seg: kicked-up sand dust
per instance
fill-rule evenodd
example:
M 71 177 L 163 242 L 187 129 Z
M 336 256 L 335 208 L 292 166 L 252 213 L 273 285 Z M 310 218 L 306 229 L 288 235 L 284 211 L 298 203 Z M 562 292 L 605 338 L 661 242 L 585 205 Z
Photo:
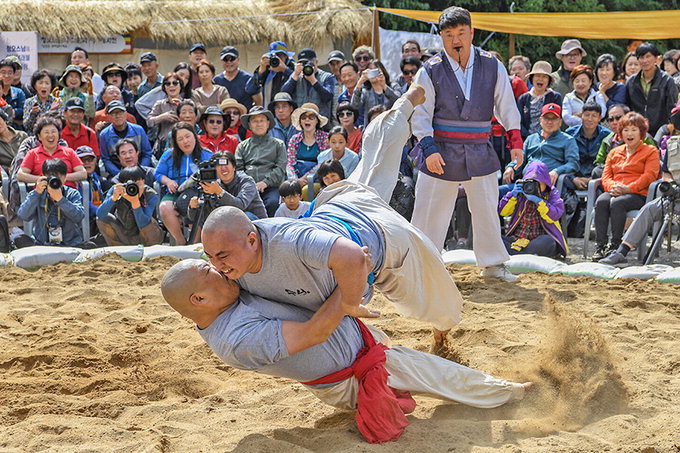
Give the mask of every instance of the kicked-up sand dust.
M 648 282 L 624 280 L 609 281 L 556 275 L 526 274 L 515 284 L 483 281 L 474 267 L 453 265 L 449 268 L 466 299 L 462 324 L 452 332 L 448 357 L 507 379 L 536 381 L 536 387 L 524 401 L 492 409 L 479 409 L 419 396 L 417 409 L 409 418 L 411 424 L 397 443 L 370 445 L 359 436 L 352 412 L 338 411 L 319 402 L 298 383 L 232 369 L 215 357 L 190 324 L 161 301 L 159 279 L 176 260 L 165 258 L 130 264 L 112 255 L 86 264 L 61 264 L 30 272 L 17 268 L 0 268 L 0 451 L 5 452 L 384 452 L 628 452 L 680 452 L 680 292 L 678 287 Z M 395 343 L 425 351 L 430 347 L 430 327 L 399 315 L 380 295 L 371 304 L 384 314 L 372 323 L 387 332 Z

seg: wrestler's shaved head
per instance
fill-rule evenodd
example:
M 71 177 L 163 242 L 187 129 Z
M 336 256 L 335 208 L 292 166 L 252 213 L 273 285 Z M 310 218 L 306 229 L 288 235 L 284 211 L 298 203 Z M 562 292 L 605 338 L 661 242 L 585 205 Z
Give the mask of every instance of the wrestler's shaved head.
M 242 210 L 234 207 L 221 207 L 212 211 L 204 223 L 201 237 L 205 252 L 213 265 L 224 275 L 231 279 L 238 279 L 246 273 L 257 272 L 261 266 L 261 252 L 259 232 L 253 223 Z
M 198 282 L 200 265 L 206 262 L 198 259 L 188 259 L 179 262 L 172 266 L 165 274 L 161 283 L 161 291 L 164 298 L 169 305 L 179 313 L 185 317 L 192 318 L 194 311 L 189 297 L 194 293 Z

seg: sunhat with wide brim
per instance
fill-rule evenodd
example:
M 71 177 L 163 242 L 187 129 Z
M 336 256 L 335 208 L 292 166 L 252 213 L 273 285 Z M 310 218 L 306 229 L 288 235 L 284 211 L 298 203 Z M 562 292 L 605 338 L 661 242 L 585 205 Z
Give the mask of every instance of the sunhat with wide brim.
M 546 75 L 550 78 L 550 82 L 553 83 L 554 79 L 552 75 L 552 67 L 550 63 L 546 61 L 538 61 L 533 64 L 531 71 L 527 75 L 527 79 L 530 79 L 534 75 L 541 74 Z
M 320 114 L 318 106 L 312 103 L 306 103 L 294 110 L 291 116 L 291 120 L 292 124 L 296 129 L 301 130 L 300 123 L 300 116 L 305 113 L 312 113 L 316 115 L 318 119 L 319 123 L 319 127 L 324 127 L 328 122 L 328 118 Z
M 275 124 L 275 120 L 273 114 L 268 110 L 263 107 L 259 106 L 255 106 L 251 108 L 250 112 L 246 114 L 241 116 L 241 120 L 242 124 L 246 129 L 251 130 L 249 124 L 250 118 L 259 115 L 265 115 L 269 122 L 268 130 L 271 130 Z
M 231 108 L 235 108 L 239 110 L 241 114 L 242 115 L 246 115 L 247 111 L 246 107 L 241 104 L 233 98 L 228 98 L 223 101 L 220 105 L 220 110 L 224 111 Z
M 225 115 L 223 111 L 220 107 L 216 106 L 209 106 L 200 117 L 198 122 L 200 123 L 206 120 L 208 116 L 212 115 L 219 116 L 223 118 L 225 124 L 225 128 L 229 128 L 231 121 L 231 116 Z
M 76 65 L 70 65 L 66 67 L 64 72 L 59 80 L 59 84 L 66 87 L 66 79 L 69 73 L 74 72 L 78 73 L 81 78 L 81 86 L 87 83 L 87 79 L 84 75 L 80 67 Z

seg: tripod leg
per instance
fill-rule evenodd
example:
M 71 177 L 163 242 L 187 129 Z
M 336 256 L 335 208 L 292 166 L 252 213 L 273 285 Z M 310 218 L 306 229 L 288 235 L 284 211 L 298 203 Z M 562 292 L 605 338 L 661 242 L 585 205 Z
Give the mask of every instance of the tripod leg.
M 199 226 L 203 219 L 205 208 L 205 203 L 200 208 L 200 209 L 192 225 L 187 242 L 187 244 L 194 244 L 197 233 L 200 228 Z
M 670 218 L 665 215 L 663 223 L 653 238 L 651 246 L 647 252 L 644 261 L 644 265 L 648 265 L 652 263 L 663 242 L 664 233 L 668 228 L 670 224 Z

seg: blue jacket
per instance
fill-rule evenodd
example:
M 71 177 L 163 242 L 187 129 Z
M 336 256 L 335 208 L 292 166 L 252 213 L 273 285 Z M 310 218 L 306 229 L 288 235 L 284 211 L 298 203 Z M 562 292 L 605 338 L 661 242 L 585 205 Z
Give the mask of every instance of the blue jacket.
M 115 130 L 112 123 L 100 132 L 99 139 L 99 146 L 101 157 L 107 172 L 112 176 L 117 175 L 121 169 L 119 160 L 115 152 L 115 145 L 120 139 Z M 127 122 L 128 127 L 126 137 L 134 139 L 137 144 L 140 153 L 139 158 L 139 164 L 143 166 L 151 166 L 152 149 L 145 131 L 141 126 Z
M 335 89 L 336 80 L 334 75 L 325 71 L 319 69 L 315 74 L 317 81 L 313 86 L 301 73 L 297 81 L 293 79 L 292 74 L 282 86 L 281 91 L 289 93 L 298 106 L 310 102 L 316 104 L 319 108 L 320 114 L 331 120 L 332 116 L 331 108 Z
M 48 196 L 47 188 L 41 195 L 35 190 L 31 191 L 19 208 L 17 214 L 23 221 L 33 221 L 33 237 L 40 245 L 49 245 L 49 238 L 47 226 L 61 226 L 63 245 L 73 246 L 81 244 L 83 240 L 80 224 L 85 214 L 80 193 L 75 189 L 68 186 L 63 186 L 63 198 L 55 204 Z
M 152 220 L 156 205 L 158 196 L 154 191 L 154 195 L 138 208 L 132 210 L 137 228 L 141 229 L 147 226 Z M 101 219 L 107 216 L 118 202 L 123 203 L 128 203 L 126 200 L 122 199 L 117 202 L 113 201 L 112 197 L 115 187 L 111 187 L 108 192 L 105 199 L 97 211 L 97 218 Z
M 579 153 L 578 146 L 575 139 L 571 136 L 559 130 L 544 140 L 540 132 L 529 135 L 524 143 L 525 166 L 534 161 L 544 162 L 550 171 L 555 171 L 559 174 L 574 173 L 579 170 Z
M 271 137 L 280 139 L 288 148 L 288 143 L 291 137 L 299 132 L 292 124 L 286 129 L 283 127 L 277 118 L 275 118 L 275 125 L 268 133 Z
M 98 192 L 100 196 L 100 200 L 103 201 L 105 194 L 103 193 L 101 179 L 99 175 L 96 172 L 91 175 L 88 175 L 88 182 L 90 186 L 89 197 L 89 212 L 90 218 L 94 218 L 99 207 L 93 203 L 93 197 L 95 192 Z M 78 190 L 82 197 L 82 190 L 79 184 Z M 85 202 L 85 200 L 82 201 Z
M 180 185 L 184 183 L 190 176 L 198 170 L 198 163 L 209 160 L 214 154 L 204 148 L 201 152 L 201 158 L 199 162 L 194 162 L 191 155 L 182 154 L 179 171 L 173 166 L 172 149 L 164 151 L 159 161 L 155 171 L 155 177 L 156 181 L 162 184 L 162 177 L 165 176 L 175 181 Z
M 24 93 L 21 89 L 12 86 L 9 91 L 8 96 L 3 96 L 4 100 L 14 109 L 14 115 L 15 121 L 14 125 L 17 126 L 16 120 L 22 121 L 24 113 L 24 105 L 26 101 L 26 97 Z
M 586 138 L 582 133 L 582 125 L 569 127 L 565 132 L 576 139 L 578 147 L 580 168 L 576 175 L 580 177 L 590 177 L 591 173 L 595 166 L 595 160 L 599 151 L 602 141 L 606 137 L 611 134 L 610 130 L 598 124 L 595 134 L 590 138 Z
M 521 135 L 524 140 L 529 136 L 529 129 L 531 125 L 531 115 L 530 111 L 531 99 L 531 94 L 528 92 L 523 94 L 518 98 L 517 103 L 521 118 Z M 562 96 L 558 91 L 549 90 L 545 95 L 543 105 L 554 103 L 562 106 Z

